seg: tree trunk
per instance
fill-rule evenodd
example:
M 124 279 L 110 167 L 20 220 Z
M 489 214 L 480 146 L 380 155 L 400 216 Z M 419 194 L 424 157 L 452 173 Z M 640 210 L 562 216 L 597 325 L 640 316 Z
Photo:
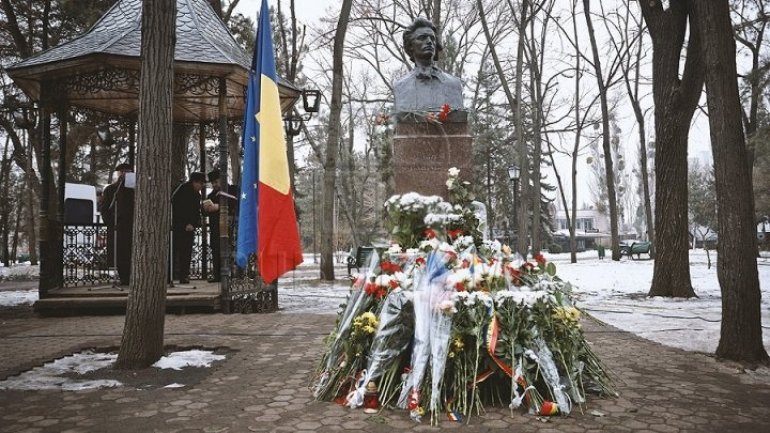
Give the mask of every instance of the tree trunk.
M 609 205 L 612 255 L 612 260 L 618 261 L 621 257 L 619 246 L 617 200 L 615 186 L 615 175 L 613 165 L 610 139 L 609 108 L 607 94 L 607 90 L 602 73 L 601 61 L 592 21 L 590 14 L 590 0 L 583 0 L 585 17 L 588 29 L 588 33 L 591 45 L 594 64 L 595 73 L 600 96 L 600 101 L 602 117 L 602 139 L 605 167 L 605 172 Z
M 344 44 L 353 0 L 343 0 L 334 40 L 333 63 L 333 81 L 329 123 L 329 132 L 326 149 L 323 178 L 321 228 L 321 250 L 320 279 L 328 281 L 334 281 L 334 274 L 333 252 L 334 246 L 334 206 L 337 157 L 341 132 L 342 89 L 343 83 L 343 64 Z
M 173 64 L 175 40 L 176 0 L 156 0 L 143 3 L 141 54 L 142 59 L 139 95 L 139 137 L 134 225 L 133 256 L 125 325 L 117 361 L 114 367 L 125 369 L 139 369 L 149 367 L 163 355 L 164 324 L 166 300 L 169 218 L 171 186 L 169 178 L 172 134 Z
M 541 237 L 542 229 L 542 225 L 541 216 L 542 212 L 541 203 L 541 157 L 542 151 L 541 124 L 541 120 L 540 116 L 543 102 L 540 88 L 542 84 L 536 59 L 537 57 L 535 49 L 534 35 L 532 35 L 532 40 L 530 44 L 530 97 L 532 105 L 531 113 L 532 121 L 532 140 L 533 144 L 532 153 L 532 187 L 531 191 L 532 221 L 531 231 L 532 235 L 532 256 L 539 254 L 542 243 Z
M 655 211 L 655 227 L 656 257 L 650 296 L 695 297 L 691 283 L 689 263 L 687 196 L 687 146 L 691 120 L 702 90 L 704 74 L 698 31 L 690 31 L 686 61 L 683 74 L 679 74 L 681 53 L 687 28 L 688 2 L 671 2 L 667 10 L 658 2 L 639 2 L 653 42 L 653 97 L 655 105 L 655 128 L 657 141 L 655 159 L 656 180 Z
M 760 291 L 756 258 L 754 249 L 756 232 L 751 196 L 753 190 L 748 170 L 745 140 L 740 117 L 741 108 L 737 84 L 736 51 L 727 0 L 713 0 L 706 2 L 691 2 L 691 12 L 698 24 L 706 66 L 706 83 L 710 130 L 717 195 L 718 227 L 719 234 L 717 272 L 722 294 L 722 317 L 720 341 L 716 351 L 718 357 L 738 361 L 767 364 L 770 360 L 763 346 L 760 310 Z
M 521 104 L 517 103 L 515 107 L 515 124 L 520 173 L 520 184 L 519 203 L 513 203 L 516 209 L 518 226 L 517 251 L 526 260 L 528 253 L 528 239 L 529 235 L 528 224 L 528 213 L 527 208 L 524 204 L 528 202 L 529 194 L 529 174 L 528 147 L 524 135 L 524 122 Z M 529 0 L 523 0 L 518 28 L 518 41 L 517 46 L 516 69 L 515 97 L 517 102 L 522 101 L 523 75 L 523 68 L 527 11 L 529 4 Z

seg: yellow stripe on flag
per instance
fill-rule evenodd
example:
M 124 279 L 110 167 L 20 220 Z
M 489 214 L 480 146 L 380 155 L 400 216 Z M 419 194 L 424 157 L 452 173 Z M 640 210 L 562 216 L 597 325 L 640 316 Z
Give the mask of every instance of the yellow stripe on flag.
M 281 114 L 278 89 L 276 83 L 267 76 L 261 75 L 261 103 L 260 110 L 256 117 L 260 127 L 259 150 L 259 182 L 271 187 L 282 194 L 288 194 L 290 189 L 290 183 L 286 145 L 284 134 L 283 122 Z

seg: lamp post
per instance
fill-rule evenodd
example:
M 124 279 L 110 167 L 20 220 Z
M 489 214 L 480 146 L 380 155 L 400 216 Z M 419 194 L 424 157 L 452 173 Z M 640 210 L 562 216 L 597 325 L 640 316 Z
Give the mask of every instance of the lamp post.
M 293 149 L 294 138 L 301 133 L 305 122 L 309 121 L 314 113 L 319 112 L 321 97 L 321 91 L 314 89 L 306 89 L 302 91 L 303 108 L 305 112 L 303 115 L 299 115 L 295 109 L 295 114 L 287 114 L 284 118 L 284 126 L 286 135 L 287 153 L 289 164 L 291 191 L 295 193 L 295 172 L 294 147 Z M 316 228 L 315 197 L 315 170 L 312 174 L 313 202 L 313 246 L 314 264 L 316 261 L 316 238 L 315 240 Z
M 517 199 L 518 183 L 520 175 L 520 168 L 515 165 L 510 165 L 508 168 L 509 179 L 512 181 L 513 187 L 513 230 L 515 235 L 517 225 L 517 206 L 518 204 Z
M 318 263 L 317 259 L 316 236 L 316 214 L 316 172 L 314 169 L 312 172 L 312 201 L 313 223 L 312 225 L 313 229 L 313 259 L 314 265 Z

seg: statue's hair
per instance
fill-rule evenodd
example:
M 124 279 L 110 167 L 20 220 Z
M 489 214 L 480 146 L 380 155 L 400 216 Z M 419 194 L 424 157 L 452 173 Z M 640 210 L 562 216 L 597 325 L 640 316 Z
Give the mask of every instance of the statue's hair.
M 443 50 L 443 46 L 438 39 L 438 33 L 437 29 L 432 22 L 425 18 L 421 17 L 417 17 L 407 29 L 403 32 L 403 47 L 410 60 L 414 62 L 413 54 L 410 45 L 411 40 L 414 32 L 420 28 L 425 27 L 430 28 L 436 36 L 436 50 L 433 61 L 438 61 L 439 57 L 439 53 Z

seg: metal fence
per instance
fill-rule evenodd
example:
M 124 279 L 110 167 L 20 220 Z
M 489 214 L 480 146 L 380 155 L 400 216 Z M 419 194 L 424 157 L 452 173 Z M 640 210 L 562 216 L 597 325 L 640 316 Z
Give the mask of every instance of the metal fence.
M 63 235 L 63 287 L 89 286 L 110 284 L 117 280 L 116 270 L 113 259 L 108 252 L 107 246 L 108 228 L 103 224 L 88 224 L 84 225 L 65 225 Z M 190 275 L 190 279 L 200 279 L 208 277 L 212 268 L 211 258 L 212 254 L 210 246 L 206 245 L 205 263 L 206 265 L 204 270 L 204 258 L 203 233 L 201 228 L 197 228 L 195 234 Z

